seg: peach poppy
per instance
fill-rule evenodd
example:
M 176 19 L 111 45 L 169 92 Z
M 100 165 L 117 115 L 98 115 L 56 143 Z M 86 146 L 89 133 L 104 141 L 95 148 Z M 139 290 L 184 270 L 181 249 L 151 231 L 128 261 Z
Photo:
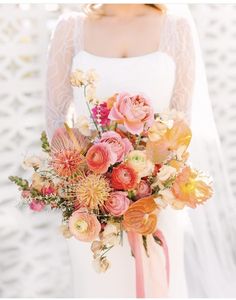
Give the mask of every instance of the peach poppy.
M 185 152 L 190 143 L 192 134 L 191 135 L 191 131 L 189 127 L 184 120 L 179 120 L 174 123 L 174 124 L 171 129 L 167 129 L 166 133 L 158 140 L 157 141 L 153 141 L 149 140 L 146 147 L 148 157 L 155 163 L 158 164 L 164 162 L 169 156 L 173 151 L 176 151 L 181 147 Z
M 185 167 L 179 175 L 176 178 L 171 190 L 177 201 L 184 203 L 190 207 L 195 208 L 198 204 L 202 204 L 204 202 L 212 196 L 213 192 L 212 188 L 208 182 L 209 180 L 198 172 L 194 170 L 189 167 Z
M 133 231 L 138 233 L 144 235 L 152 234 L 156 229 L 157 221 L 157 217 L 158 207 L 154 200 L 154 196 L 150 196 L 138 200 L 132 204 L 124 214 L 123 227 L 128 231 Z

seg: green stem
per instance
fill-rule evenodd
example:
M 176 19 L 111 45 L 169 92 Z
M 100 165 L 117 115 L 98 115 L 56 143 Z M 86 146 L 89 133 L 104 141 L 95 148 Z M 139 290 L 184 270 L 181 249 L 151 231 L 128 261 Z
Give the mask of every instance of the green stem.
M 86 98 L 86 91 L 87 85 L 85 85 L 84 88 L 84 95 L 87 107 L 89 111 L 90 116 L 99 134 L 100 137 L 100 132 L 96 122 L 94 118 L 93 117 L 89 104 Z

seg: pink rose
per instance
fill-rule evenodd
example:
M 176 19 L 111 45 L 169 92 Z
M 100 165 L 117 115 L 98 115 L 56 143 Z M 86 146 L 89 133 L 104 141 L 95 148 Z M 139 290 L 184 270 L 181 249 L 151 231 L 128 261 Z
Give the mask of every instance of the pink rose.
M 119 162 L 123 160 L 125 155 L 130 151 L 134 148 L 133 147 L 130 141 L 126 138 L 122 138 L 117 132 L 113 131 L 109 131 L 103 133 L 100 140 L 101 143 L 106 143 L 110 145 L 111 147 L 112 152 L 116 154 L 117 158 L 116 157 L 116 162 Z
M 141 134 L 144 130 L 144 126 L 151 126 L 154 120 L 154 113 L 152 108 L 150 105 L 150 101 L 142 95 L 136 95 L 132 96 L 128 93 L 124 92 L 118 94 L 116 100 L 110 112 L 109 117 L 112 121 L 113 120 L 124 123 L 125 126 L 128 131 L 133 134 Z
M 42 201 L 32 200 L 30 204 L 29 205 L 30 209 L 32 209 L 34 211 L 40 212 L 45 206 L 45 205 Z
M 83 209 L 74 212 L 69 219 L 69 229 L 72 235 L 77 239 L 81 241 L 88 242 L 90 242 L 94 240 L 98 237 L 99 233 L 101 230 L 101 225 L 95 215 L 88 213 Z
M 127 193 L 119 191 L 118 191 L 111 193 L 111 194 L 110 198 L 106 201 L 104 206 L 107 212 L 111 213 L 111 215 L 116 216 L 121 216 L 128 208 L 130 204 L 130 200 L 126 197 L 127 195 Z
M 137 190 L 136 198 L 138 199 L 143 198 L 147 196 L 151 195 L 152 191 L 150 186 L 145 180 L 141 180 L 138 185 Z
M 112 152 L 111 149 L 110 145 L 105 143 L 98 143 L 91 146 L 86 155 L 86 158 L 87 164 L 90 170 L 96 173 L 102 174 L 107 172 L 108 169 L 110 165 L 115 163 L 116 161 L 116 157 L 115 153 Z

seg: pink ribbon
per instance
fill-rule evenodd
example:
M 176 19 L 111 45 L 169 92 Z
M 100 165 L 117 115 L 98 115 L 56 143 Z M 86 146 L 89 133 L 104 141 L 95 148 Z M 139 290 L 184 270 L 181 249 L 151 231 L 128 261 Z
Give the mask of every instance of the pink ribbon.
M 139 298 L 145 298 L 145 290 L 144 273 L 144 269 L 142 257 L 142 251 L 141 247 L 143 247 L 141 239 L 141 235 L 138 234 L 134 232 L 128 232 L 128 238 L 132 252 L 135 258 L 136 281 L 136 297 Z M 161 246 L 163 250 L 165 258 L 165 262 L 166 278 L 168 286 L 169 286 L 170 269 L 169 254 L 168 247 L 165 239 L 163 233 L 159 230 L 158 230 L 152 235 L 155 237 L 159 239 L 161 243 Z
M 144 279 L 143 265 L 142 258 L 141 249 L 141 245 L 138 234 L 134 232 L 128 232 L 128 238 L 131 248 L 133 254 L 135 258 L 136 278 L 136 297 L 139 298 L 145 298 Z

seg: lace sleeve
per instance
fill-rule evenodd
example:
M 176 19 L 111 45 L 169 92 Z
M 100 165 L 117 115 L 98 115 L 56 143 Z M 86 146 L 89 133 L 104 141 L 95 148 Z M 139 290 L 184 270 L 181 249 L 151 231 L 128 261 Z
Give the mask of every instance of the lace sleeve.
M 195 79 L 195 52 L 193 38 L 190 25 L 187 19 L 183 17 L 174 17 L 171 22 L 171 26 L 167 26 L 166 31 L 166 36 L 170 37 L 166 39 L 166 50 L 168 54 L 172 56 L 176 64 L 176 78 L 174 87 L 172 95 L 170 102 L 170 108 L 175 109 L 184 113 L 188 122 L 190 123 L 191 113 L 192 98 Z
M 61 15 L 58 20 L 55 29 L 52 34 L 49 44 L 47 55 L 47 61 L 46 84 L 47 93 L 45 109 L 46 115 L 46 130 L 50 141 L 55 130 L 55 129 L 63 125 L 64 121 L 68 121 L 70 109 L 73 98 L 73 90 L 70 84 L 70 76 L 72 60 L 74 53 L 74 30 L 76 23 L 76 15 L 70 13 Z

